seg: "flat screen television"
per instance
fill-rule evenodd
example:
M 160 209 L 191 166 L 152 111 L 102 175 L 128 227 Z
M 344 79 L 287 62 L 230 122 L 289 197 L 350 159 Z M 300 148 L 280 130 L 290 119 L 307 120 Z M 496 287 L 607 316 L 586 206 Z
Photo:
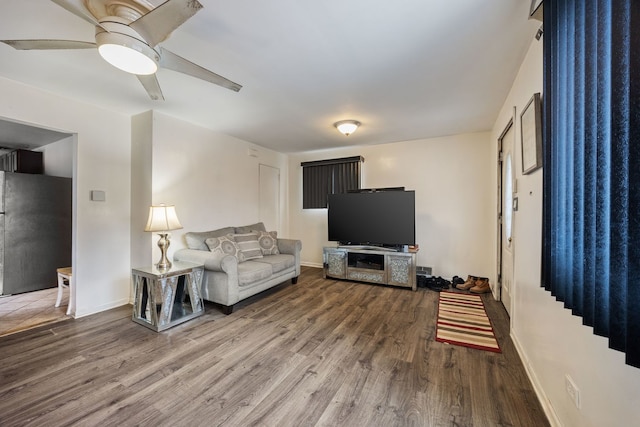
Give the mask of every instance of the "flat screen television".
M 365 245 L 387 247 L 396 247 L 415 244 L 415 191 L 381 190 L 365 190 L 358 192 L 332 194 L 328 196 L 328 240 L 338 242 L 343 245 Z

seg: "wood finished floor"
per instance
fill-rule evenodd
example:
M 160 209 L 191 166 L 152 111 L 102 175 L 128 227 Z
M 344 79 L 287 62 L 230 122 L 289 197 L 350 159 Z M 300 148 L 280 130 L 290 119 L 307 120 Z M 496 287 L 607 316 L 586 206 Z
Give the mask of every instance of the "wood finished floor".
M 483 298 L 503 354 L 438 343 L 434 340 L 438 293 L 421 289 L 415 291 L 322 279 L 321 269 L 304 268 L 297 285 L 285 284 L 239 304 L 233 315 L 225 316 L 209 304 L 205 315 L 159 334 L 131 321 L 130 305 L 91 316 L 0 337 L 0 426 L 134 426 L 536 426 L 549 425 L 508 334 L 508 320 L 504 309 L 487 294 Z

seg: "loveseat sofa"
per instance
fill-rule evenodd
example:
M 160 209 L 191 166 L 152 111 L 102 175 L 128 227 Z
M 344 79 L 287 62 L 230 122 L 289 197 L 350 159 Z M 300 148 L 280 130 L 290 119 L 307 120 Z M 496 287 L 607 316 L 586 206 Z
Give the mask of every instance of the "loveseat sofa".
M 290 278 L 295 285 L 300 272 L 300 254 L 302 247 L 300 240 L 278 238 L 275 231 L 267 232 L 263 222 L 240 227 L 228 227 L 206 232 L 189 232 L 184 235 L 188 248 L 177 250 L 174 254 L 174 260 L 204 264 L 205 269 L 202 284 L 202 295 L 204 299 L 221 305 L 224 314 L 231 314 L 235 303 L 282 283 Z

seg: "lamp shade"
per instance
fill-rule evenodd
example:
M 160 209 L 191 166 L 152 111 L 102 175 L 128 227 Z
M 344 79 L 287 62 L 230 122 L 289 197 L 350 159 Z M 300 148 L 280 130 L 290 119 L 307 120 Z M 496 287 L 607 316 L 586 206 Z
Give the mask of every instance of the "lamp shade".
M 361 123 L 357 121 L 353 120 L 345 120 L 337 122 L 334 125 L 338 130 L 340 132 L 346 136 L 348 136 L 355 131 L 359 127 Z
M 174 205 L 167 205 L 161 204 L 150 207 L 148 220 L 144 230 L 148 232 L 164 232 L 183 228 L 177 217 Z

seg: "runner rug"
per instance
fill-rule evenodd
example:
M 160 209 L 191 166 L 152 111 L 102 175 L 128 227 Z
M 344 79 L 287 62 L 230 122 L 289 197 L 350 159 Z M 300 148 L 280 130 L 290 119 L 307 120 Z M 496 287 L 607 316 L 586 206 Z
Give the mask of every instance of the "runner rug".
M 482 299 L 479 295 L 475 295 L 450 292 L 441 292 L 439 298 L 438 317 L 437 326 L 436 341 L 500 353 L 501 351 L 496 339 L 489 319 L 486 313 Z

